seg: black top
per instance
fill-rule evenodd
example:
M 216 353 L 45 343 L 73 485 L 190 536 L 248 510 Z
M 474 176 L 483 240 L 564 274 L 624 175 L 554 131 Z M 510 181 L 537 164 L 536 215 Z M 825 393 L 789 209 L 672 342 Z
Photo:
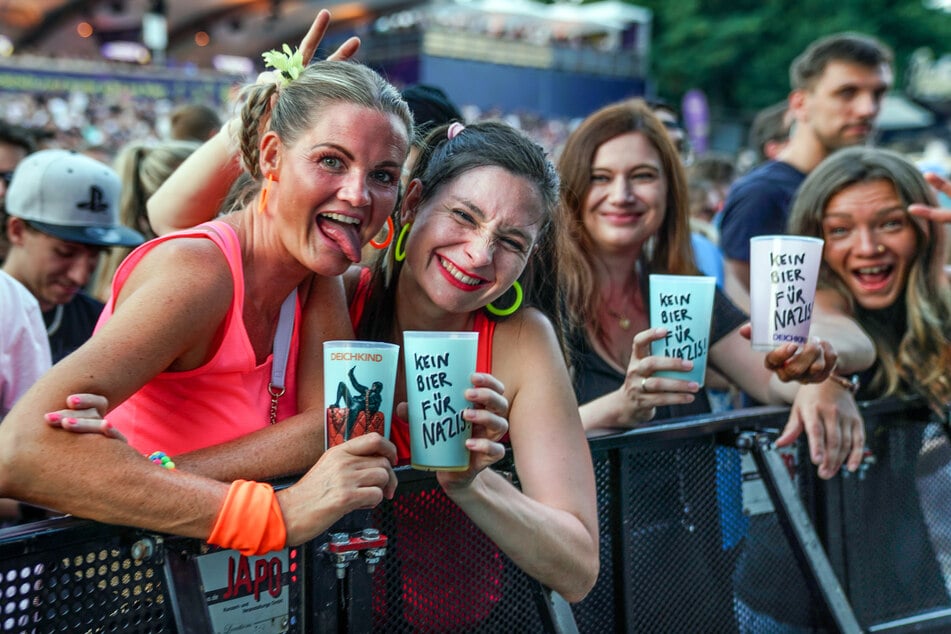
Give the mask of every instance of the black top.
M 79 347 L 90 338 L 100 315 L 104 307 L 103 303 L 81 292 L 76 294 L 70 302 L 62 305 L 62 316 L 58 319 L 59 306 L 43 313 L 43 318 L 47 329 L 51 353 L 52 363 L 56 363 Z
M 750 258 L 750 237 L 786 233 L 786 226 L 793 199 L 806 175 L 787 163 L 780 161 L 769 161 L 747 173 L 732 184 L 720 216 L 720 247 L 726 258 L 748 262 Z

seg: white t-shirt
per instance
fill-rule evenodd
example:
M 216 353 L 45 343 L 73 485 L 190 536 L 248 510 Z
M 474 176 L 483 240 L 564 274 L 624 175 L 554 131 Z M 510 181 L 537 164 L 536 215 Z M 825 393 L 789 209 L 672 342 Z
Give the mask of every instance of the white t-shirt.
M 30 291 L 8 274 L 0 270 L 0 356 L 0 420 L 6 415 L 16 401 L 52 365 L 48 339 L 39 305 Z

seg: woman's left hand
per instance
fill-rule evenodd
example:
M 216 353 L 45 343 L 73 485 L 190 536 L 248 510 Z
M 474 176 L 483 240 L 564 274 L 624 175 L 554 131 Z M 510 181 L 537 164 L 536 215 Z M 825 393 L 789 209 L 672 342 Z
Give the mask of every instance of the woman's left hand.
M 797 381 L 801 383 L 818 383 L 827 379 L 835 369 L 838 356 L 832 344 L 820 338 L 812 338 L 804 346 L 800 347 L 793 343 L 784 344 L 766 354 L 764 363 L 766 368 L 775 373 L 782 382 Z M 751 324 L 747 323 L 740 328 L 740 334 L 747 339 L 751 339 Z
M 471 376 L 473 387 L 466 390 L 466 399 L 473 405 L 463 412 L 464 419 L 472 425 L 472 434 L 466 445 L 470 452 L 469 468 L 464 471 L 441 471 L 437 473 L 437 479 L 444 490 L 460 489 L 468 486 L 479 473 L 505 456 L 505 448 L 499 440 L 508 432 L 509 424 L 507 419 L 509 404 L 504 395 L 504 385 L 489 373 L 475 373 Z
M 108 401 L 104 396 L 93 394 L 73 394 L 66 398 L 67 409 L 47 413 L 44 418 L 49 426 L 77 433 L 97 433 L 107 437 L 127 442 L 125 436 L 103 417 L 108 408 Z

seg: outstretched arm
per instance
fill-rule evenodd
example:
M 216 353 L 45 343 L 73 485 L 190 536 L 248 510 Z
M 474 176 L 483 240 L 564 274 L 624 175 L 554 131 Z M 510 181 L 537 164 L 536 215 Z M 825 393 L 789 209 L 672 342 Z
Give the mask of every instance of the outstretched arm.
M 179 469 L 225 482 L 241 479 L 267 480 L 304 473 L 319 459 L 324 447 L 324 416 L 322 346 L 323 340 L 352 339 L 353 334 L 346 311 L 343 287 L 341 279 L 314 276 L 307 288 L 300 289 L 302 304 L 302 319 L 298 360 L 298 414 L 238 439 L 185 454 L 172 456 Z M 79 433 L 94 433 L 123 440 L 122 433 L 107 420 L 108 401 L 99 394 L 77 394 L 75 402 L 70 395 L 64 409 L 46 414 L 48 425 Z
M 115 314 L 86 344 L 48 372 L 23 397 L 0 425 L 0 494 L 86 518 L 207 539 L 229 490 L 226 484 L 179 469 L 171 471 L 155 466 L 131 447 L 101 434 L 68 434 L 43 423 L 45 414 L 61 407 L 68 394 L 97 393 L 118 404 L 160 372 L 188 367 L 207 357 L 208 347 L 231 302 L 231 281 L 220 253 L 211 242 L 201 240 L 197 249 L 174 248 L 161 253 L 162 244 L 142 260 L 122 290 Z M 288 532 L 288 543 L 299 543 L 318 534 L 347 511 L 374 505 L 396 487 L 391 465 L 395 460 L 395 447 L 377 435 L 328 453 L 297 484 L 277 494 Z M 216 250 L 216 258 L 203 247 Z
M 777 441 L 777 445 L 784 446 L 792 443 L 805 431 L 809 445 L 811 461 L 818 467 L 818 475 L 823 478 L 832 478 L 844 464 L 852 472 L 860 466 L 865 447 L 865 428 L 853 392 L 846 388 L 847 378 L 872 366 L 876 357 L 874 343 L 852 316 L 849 306 L 840 294 L 830 289 L 820 289 L 816 294 L 810 334 L 833 341 L 838 357 L 834 371 L 839 378 L 832 377 L 820 383 L 805 385 L 785 384 L 786 397 L 792 404 L 789 421 Z
M 6 494 L 31 503 L 103 521 L 171 531 L 191 536 L 207 536 L 226 490 L 226 485 L 189 476 L 178 478 L 152 464 L 127 445 L 95 434 L 68 434 L 43 424 L 44 414 L 61 408 L 68 394 L 97 393 L 118 404 L 164 369 L 172 367 L 193 350 L 202 355 L 201 340 L 212 339 L 231 299 L 230 279 L 223 258 L 203 249 L 218 249 L 207 240 L 205 244 L 193 248 L 156 249 L 139 264 L 120 295 L 121 303 L 112 319 L 85 344 L 37 382 L 0 425 L 0 487 Z M 176 280 L 166 269 L 171 258 L 185 263 L 202 262 L 202 266 L 179 268 Z M 175 492 L 169 495 L 156 495 L 156 491 Z M 191 301 L 198 292 L 202 301 Z
M 493 349 L 493 375 L 503 380 L 510 407 L 508 414 L 510 439 L 522 488 L 518 490 L 497 472 L 485 468 L 468 483 L 438 474 L 445 491 L 490 538 L 525 572 L 561 594 L 569 601 L 581 600 L 595 583 L 599 567 L 597 510 L 592 462 L 565 364 L 551 326 L 539 313 L 530 310 L 497 325 Z

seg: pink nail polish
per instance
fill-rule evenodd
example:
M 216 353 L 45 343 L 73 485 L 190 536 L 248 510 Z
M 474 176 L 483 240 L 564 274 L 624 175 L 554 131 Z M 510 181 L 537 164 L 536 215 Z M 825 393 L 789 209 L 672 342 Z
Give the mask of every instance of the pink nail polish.
M 80 404 L 81 400 L 82 399 L 78 396 L 74 395 L 69 397 L 69 402 L 71 406 L 76 406 Z
M 74 425 L 78 422 L 76 418 L 69 417 L 64 419 L 64 423 L 68 425 Z
M 58 422 L 62 418 L 60 414 L 56 412 L 52 412 L 45 414 L 45 419 L 50 422 Z

